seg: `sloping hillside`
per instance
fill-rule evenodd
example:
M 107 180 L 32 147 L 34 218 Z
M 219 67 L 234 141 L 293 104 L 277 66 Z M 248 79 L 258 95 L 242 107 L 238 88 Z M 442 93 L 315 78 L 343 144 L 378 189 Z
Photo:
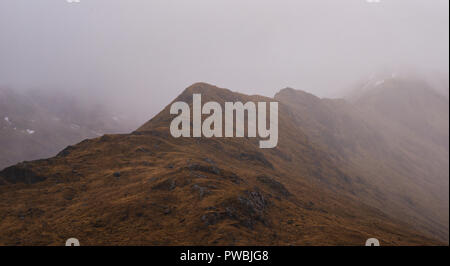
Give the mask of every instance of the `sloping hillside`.
M 339 166 L 353 174 L 353 180 L 360 180 L 363 185 L 353 186 L 345 186 L 362 201 L 387 213 L 410 223 L 419 229 L 448 242 L 448 101 L 437 94 L 423 83 L 414 83 L 415 87 L 411 85 L 412 81 L 392 79 L 379 82 L 373 81 L 373 88 L 364 87 L 355 98 L 349 101 L 343 100 L 322 99 L 301 91 L 286 88 L 278 93 L 274 98 L 292 108 L 292 117 L 296 124 L 304 130 L 311 141 L 321 146 L 338 161 Z
M 316 144 L 293 118 L 295 110 L 280 101 L 279 120 L 279 143 L 275 149 L 260 149 L 256 138 L 173 138 L 169 132 L 170 115 L 168 107 L 132 134 L 107 135 L 68 147 L 53 158 L 19 164 L 0 172 L 0 245 L 61 245 L 68 237 L 76 237 L 85 245 L 102 244 L 137 245 L 363 245 L 367 238 L 376 237 L 385 245 L 439 245 L 443 243 L 417 230 L 409 224 L 363 202 L 353 190 L 359 188 L 371 189 L 362 178 L 358 179 L 347 167 L 341 167 L 339 159 L 323 145 Z M 188 88 L 176 99 L 191 102 L 193 93 L 201 93 L 204 101 L 271 101 L 275 99 L 240 94 L 199 82 Z

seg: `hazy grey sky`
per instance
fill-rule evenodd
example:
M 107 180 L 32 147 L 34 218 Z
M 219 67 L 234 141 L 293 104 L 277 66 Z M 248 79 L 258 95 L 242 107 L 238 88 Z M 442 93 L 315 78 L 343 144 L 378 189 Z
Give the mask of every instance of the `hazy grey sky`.
M 436 70 L 448 73 L 449 41 L 449 0 L 382 0 L 378 3 L 370 3 L 366 0 L 128 0 L 82 0 L 78 3 L 69 3 L 65 0 L 0 0 L 0 85 L 18 89 L 55 89 L 75 91 L 83 96 L 104 97 L 121 108 L 127 106 L 140 112 L 152 114 L 167 104 L 187 86 L 198 81 L 204 81 L 245 93 L 273 96 L 278 89 L 288 86 L 322 95 L 332 95 L 336 90 L 381 68 L 405 66 Z

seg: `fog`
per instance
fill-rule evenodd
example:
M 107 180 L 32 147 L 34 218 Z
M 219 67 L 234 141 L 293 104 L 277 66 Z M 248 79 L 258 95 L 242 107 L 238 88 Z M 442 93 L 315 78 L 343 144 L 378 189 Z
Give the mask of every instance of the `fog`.
M 449 2 L 445 0 L 382 0 L 374 3 L 364 0 L 191 0 L 187 1 L 161 0 L 82 0 L 78 3 L 69 3 L 65 0 L 1 0 L 0 5 L 0 86 L 20 90 L 57 90 L 69 92 L 85 100 L 106 102 L 115 108 L 148 118 L 167 104 L 186 87 L 195 82 L 202 81 L 245 93 L 272 96 L 281 88 L 289 86 L 322 96 L 335 97 L 342 88 L 381 69 L 405 67 L 447 74 L 449 61 Z

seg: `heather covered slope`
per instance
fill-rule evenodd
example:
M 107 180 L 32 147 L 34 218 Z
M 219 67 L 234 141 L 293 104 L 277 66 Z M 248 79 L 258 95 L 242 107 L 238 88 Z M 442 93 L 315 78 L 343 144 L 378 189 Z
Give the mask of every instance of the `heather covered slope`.
M 314 143 L 303 128 L 292 119 L 296 111 L 280 102 L 279 119 L 279 143 L 275 149 L 260 149 L 256 138 L 173 138 L 169 132 L 169 124 L 172 118 L 167 108 L 132 134 L 108 135 L 85 141 L 65 149 L 54 158 L 19 164 L 0 172 L 0 244 L 61 245 L 69 237 L 79 238 L 82 245 L 105 244 L 134 245 L 327 245 L 363 245 L 367 238 L 376 237 L 385 245 L 439 245 L 443 243 L 417 230 L 409 224 L 359 200 L 356 190 L 372 188 L 341 164 L 341 160 L 322 145 Z M 192 101 L 192 93 L 202 93 L 203 101 L 271 101 L 275 99 L 240 94 L 199 82 L 186 89 L 176 100 Z

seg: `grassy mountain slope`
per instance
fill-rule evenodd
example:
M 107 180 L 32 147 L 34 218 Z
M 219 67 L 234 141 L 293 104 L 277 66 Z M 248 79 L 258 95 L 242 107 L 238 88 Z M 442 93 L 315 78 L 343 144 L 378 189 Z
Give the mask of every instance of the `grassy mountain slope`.
M 448 100 L 438 95 L 427 83 L 412 79 L 401 79 L 396 77 L 373 83 L 371 88 L 366 87 L 353 96 L 350 101 L 329 99 L 321 99 L 305 92 L 288 89 L 281 90 L 274 98 L 294 109 L 292 117 L 296 124 L 304 130 L 311 141 L 321 146 L 338 160 L 338 164 L 353 174 L 353 180 L 360 180 L 364 186 L 348 186 L 361 200 L 411 224 L 423 231 L 448 242 Z
M 279 143 L 275 149 L 260 149 L 256 138 L 173 138 L 169 132 L 170 115 L 168 107 L 133 133 L 120 135 L 107 135 L 68 147 L 53 158 L 19 164 L 0 172 L 0 244 L 62 245 L 68 237 L 79 238 L 82 245 L 104 244 L 135 245 L 363 245 L 367 238 L 376 237 L 385 245 L 439 245 L 443 243 L 421 233 L 408 224 L 360 201 L 352 189 L 365 186 L 362 180 L 355 179 L 352 173 L 339 165 L 339 158 L 313 142 L 299 125 L 292 120 L 293 109 L 280 102 L 279 119 Z M 185 90 L 176 100 L 191 101 L 193 93 L 202 93 L 203 101 L 273 101 L 274 99 L 257 96 L 248 96 L 199 82 Z

